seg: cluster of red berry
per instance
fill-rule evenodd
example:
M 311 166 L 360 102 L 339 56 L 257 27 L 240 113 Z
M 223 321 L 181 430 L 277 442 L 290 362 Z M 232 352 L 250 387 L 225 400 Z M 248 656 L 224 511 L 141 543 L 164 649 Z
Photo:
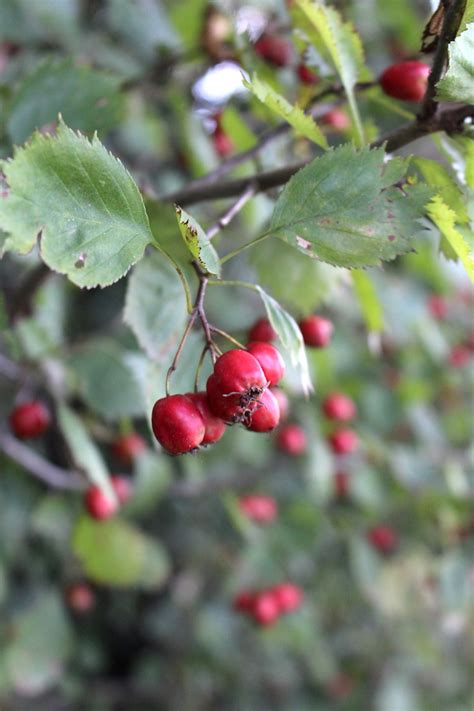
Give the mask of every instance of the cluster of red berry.
M 260 626 L 267 626 L 275 623 L 281 615 L 295 611 L 300 607 L 303 601 L 303 592 L 300 587 L 290 582 L 284 582 L 269 588 L 258 591 L 248 590 L 240 592 L 234 599 L 234 609 L 253 618 Z

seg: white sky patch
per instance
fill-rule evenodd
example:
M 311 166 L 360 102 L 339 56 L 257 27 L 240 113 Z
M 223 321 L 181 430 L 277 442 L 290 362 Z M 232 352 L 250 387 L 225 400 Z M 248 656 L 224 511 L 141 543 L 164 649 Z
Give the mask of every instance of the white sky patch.
M 248 78 L 241 66 L 233 62 L 227 61 L 215 65 L 211 68 L 199 79 L 195 83 L 192 90 L 194 98 L 199 101 L 211 104 L 224 104 L 233 96 L 237 94 L 244 94 L 248 92 L 243 85 L 243 75 Z

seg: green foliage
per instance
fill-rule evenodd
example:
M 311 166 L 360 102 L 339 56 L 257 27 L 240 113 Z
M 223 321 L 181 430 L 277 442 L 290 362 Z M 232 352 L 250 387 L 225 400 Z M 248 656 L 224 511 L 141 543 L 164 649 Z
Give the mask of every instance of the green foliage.
M 220 265 L 218 255 L 202 227 L 198 224 L 196 220 L 179 206 L 175 206 L 176 214 L 180 231 L 184 241 L 194 259 L 196 259 L 203 270 L 210 274 L 220 276 Z
M 474 22 L 467 25 L 466 29 L 449 45 L 449 67 L 447 72 L 437 86 L 437 95 L 440 100 L 456 102 L 474 103 Z
M 446 239 L 465 267 L 470 278 L 474 283 L 474 234 L 468 227 L 464 236 L 460 228 L 456 228 L 456 213 L 450 209 L 440 196 L 435 196 L 429 204 L 427 209 L 429 215 Z

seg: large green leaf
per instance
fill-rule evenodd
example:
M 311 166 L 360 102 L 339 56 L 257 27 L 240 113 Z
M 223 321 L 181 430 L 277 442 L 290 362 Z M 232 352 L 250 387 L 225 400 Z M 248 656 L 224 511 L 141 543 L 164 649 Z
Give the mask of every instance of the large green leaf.
M 429 204 L 427 208 L 428 214 L 446 239 L 453 250 L 462 262 L 470 278 L 474 283 L 474 236 L 473 232 L 466 228 L 466 235 L 456 224 L 456 215 L 443 200 L 441 196 L 436 195 Z
M 327 140 L 312 117 L 306 114 L 299 106 L 290 104 L 286 99 L 277 92 L 266 82 L 259 79 L 255 73 L 250 81 L 244 80 L 244 84 L 262 103 L 292 126 L 295 131 L 296 135 L 303 136 L 313 141 L 318 145 L 324 148 L 328 147 Z
M 429 197 L 429 191 L 424 185 L 404 185 L 403 190 L 393 186 L 404 177 L 407 165 L 405 160 L 397 158 L 384 164 L 385 155 L 382 149 L 356 151 L 351 145 L 344 145 L 323 155 L 298 172 L 288 183 L 279 198 L 272 217 L 270 231 L 307 255 L 338 266 L 351 267 L 363 267 L 377 264 L 382 260 L 390 260 L 411 250 L 414 235 L 420 228 L 417 222 L 424 214 L 423 208 Z
M 114 518 L 104 522 L 95 521 L 89 517 L 84 516 L 79 521 L 73 534 L 73 550 L 80 560 L 86 574 L 94 581 L 120 587 L 135 585 L 145 588 L 157 588 L 166 580 L 169 570 L 168 558 L 164 549 L 157 541 L 148 537 L 132 525 L 118 518 Z
M 3 162 L 2 166 L 9 189 L 7 198 L 0 202 L 0 227 L 10 234 L 4 249 L 24 253 L 32 249 L 40 235 L 41 254 L 46 264 L 56 271 L 66 274 L 76 285 L 83 287 L 106 286 L 120 279 L 141 256 L 152 237 L 142 199 L 136 184 L 120 162 L 108 152 L 96 137 L 90 142 L 60 122 L 56 137 L 35 133 L 31 141 L 15 153 L 13 159 Z
M 180 207 L 176 205 L 175 207 L 179 228 L 184 241 L 194 259 L 196 259 L 203 270 L 210 274 L 220 276 L 221 267 L 218 255 L 204 230 L 194 218 Z
M 437 98 L 441 100 L 456 102 L 463 102 L 469 104 L 474 103 L 474 22 L 467 26 L 466 30 L 455 39 L 448 47 L 449 57 L 449 66 L 448 70 L 437 86 Z
M 13 142 L 19 144 L 26 140 L 34 130 L 56 121 L 60 112 L 70 127 L 86 132 L 104 131 L 116 125 L 120 118 L 122 101 L 119 89 L 119 81 L 113 76 L 97 71 L 85 66 L 75 66 L 70 59 L 58 61 L 46 61 L 22 81 L 13 97 L 7 123 L 8 132 Z
M 128 281 L 124 318 L 133 331 L 140 344 L 150 358 L 161 361 L 177 346 L 179 338 L 184 329 L 187 316 L 186 302 L 182 285 L 173 266 L 158 253 L 154 253 L 137 265 Z

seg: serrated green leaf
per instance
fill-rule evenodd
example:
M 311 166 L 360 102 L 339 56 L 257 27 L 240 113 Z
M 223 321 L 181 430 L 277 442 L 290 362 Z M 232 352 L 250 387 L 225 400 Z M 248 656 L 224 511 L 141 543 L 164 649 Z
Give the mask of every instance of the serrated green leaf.
M 244 80 L 243 83 L 262 103 L 292 126 L 297 135 L 306 137 L 325 149 L 328 147 L 327 139 L 321 131 L 312 117 L 308 115 L 298 106 L 290 104 L 287 100 L 272 88 L 267 82 L 260 80 L 256 74 L 253 74 L 250 81 Z
M 99 486 L 114 502 L 116 497 L 113 489 L 111 485 L 106 465 L 98 448 L 93 441 L 84 425 L 82 421 L 70 408 L 65 405 L 59 405 L 57 412 L 58 424 L 70 451 L 74 462 L 76 466 L 82 469 L 92 484 Z
M 308 256 L 339 266 L 350 267 L 364 267 L 378 264 L 382 260 L 390 260 L 403 253 L 410 251 L 414 235 L 420 228 L 417 222 L 424 214 L 424 206 L 431 194 L 424 185 L 405 185 L 403 190 L 389 186 L 399 181 L 406 171 L 406 161 L 396 158 L 384 164 L 384 149 L 356 151 L 351 145 L 344 145 L 323 155 L 295 174 L 285 187 L 276 204 L 269 230 Z
M 176 204 L 175 209 L 179 228 L 184 241 L 194 259 L 196 259 L 203 270 L 212 275 L 220 276 L 221 271 L 221 267 L 218 254 L 211 243 L 205 231 L 192 216 Z
M 309 368 L 304 344 L 301 332 L 296 322 L 290 314 L 284 310 L 278 302 L 264 291 L 261 287 L 257 285 L 257 290 L 261 297 L 271 324 L 278 335 L 282 345 L 288 352 L 292 363 L 298 368 L 303 390 L 308 395 L 313 389 L 309 373 Z
M 448 70 L 437 86 L 437 98 L 444 101 L 461 102 L 468 104 L 474 103 L 474 23 L 470 23 L 467 27 L 454 41 L 450 43 L 448 48 L 449 58 L 449 66 Z
M 443 165 L 433 160 L 421 157 L 416 157 L 413 161 L 416 166 L 420 171 L 428 185 L 436 189 L 442 197 L 444 202 L 455 212 L 459 223 L 467 223 L 468 219 L 465 206 L 460 188 L 454 179 Z
M 356 130 L 360 146 L 364 144 L 364 135 L 363 128 L 354 94 L 354 87 L 364 69 L 364 55 L 361 40 L 350 23 L 344 23 L 338 11 L 333 7 L 326 6 L 318 0 L 295 0 L 296 5 L 303 15 L 306 21 L 303 28 L 318 49 L 322 51 L 333 64 L 339 76 L 347 96 L 349 107 Z
M 169 574 L 169 565 L 166 552 L 159 542 L 149 538 L 131 524 L 116 517 L 101 523 L 83 515 L 77 524 L 73 534 L 73 550 L 80 560 L 86 574 L 94 581 L 120 587 L 137 586 L 147 589 L 154 589 L 163 584 Z
M 464 265 L 470 278 L 474 283 L 474 236 L 471 231 L 472 239 L 471 245 L 467 240 L 460 230 L 456 225 L 456 214 L 448 206 L 439 195 L 436 195 L 427 206 L 427 212 L 429 216 L 434 222 Z
M 353 284 L 365 322 L 367 328 L 369 332 L 380 332 L 383 327 L 383 310 L 373 283 L 368 275 L 363 271 L 359 270 L 355 270 L 351 272 Z
M 118 79 L 108 74 L 83 66 L 75 66 L 71 59 L 56 61 L 47 60 L 39 66 L 21 82 L 12 100 L 7 123 L 8 132 L 13 142 L 19 144 L 26 140 L 34 130 L 55 122 L 60 112 L 66 123 L 72 128 L 86 132 L 105 131 L 116 125 L 120 119 L 122 104 Z
M 187 315 L 186 302 L 181 282 L 173 266 L 158 253 L 149 256 L 136 266 L 128 281 L 124 318 L 133 331 L 139 343 L 151 359 L 163 361 L 177 345 L 185 326 Z
M 106 286 L 120 279 L 141 256 L 152 237 L 142 199 L 136 184 L 118 159 L 111 155 L 95 136 L 91 143 L 61 122 L 55 137 L 35 133 L 30 142 L 16 152 L 13 158 L 2 164 L 9 190 L 6 199 L 0 201 L 0 227 L 10 234 L 4 249 L 24 253 L 31 251 L 40 233 L 41 256 L 50 268 L 66 275 L 80 287 Z

